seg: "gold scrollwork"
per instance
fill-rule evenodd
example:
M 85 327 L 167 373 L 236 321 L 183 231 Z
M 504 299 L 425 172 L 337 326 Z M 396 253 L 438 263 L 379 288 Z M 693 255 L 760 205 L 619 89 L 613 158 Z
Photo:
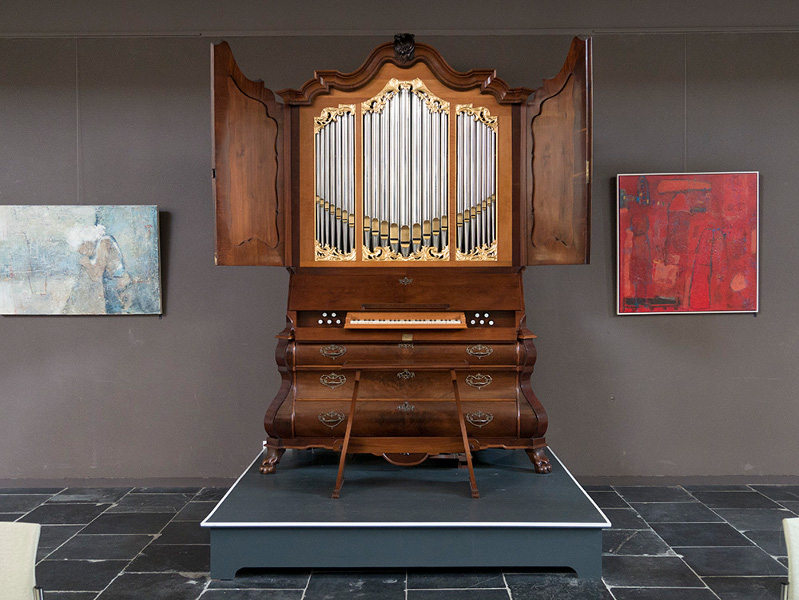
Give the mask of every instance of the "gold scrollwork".
M 355 261 L 355 251 L 354 247 L 349 253 L 343 253 L 336 247 L 325 244 L 324 246 L 320 244 L 318 240 L 315 240 L 315 261 Z
M 473 249 L 469 253 L 465 253 L 458 250 L 456 252 L 456 260 L 475 261 L 494 261 L 498 260 L 497 255 L 497 241 L 495 240 L 494 242 L 477 247 Z
M 331 389 L 335 389 L 345 384 L 347 380 L 343 374 L 339 374 L 334 372 L 332 372 L 326 375 L 322 375 L 320 378 L 320 383 L 325 386 Z
M 465 415 L 465 420 L 476 427 L 481 428 L 489 424 L 493 419 L 493 414 L 484 412 L 479 410 L 474 412 L 471 412 Z
M 334 359 L 340 357 L 347 352 L 345 345 L 331 344 L 320 348 L 320 353 L 327 358 Z
M 447 247 L 440 251 L 430 246 L 422 246 L 419 251 L 406 256 L 393 250 L 387 246 L 380 246 L 371 251 L 367 246 L 363 246 L 363 256 L 364 260 L 392 261 L 442 261 L 449 260 L 449 248 Z
M 318 420 L 323 424 L 328 427 L 332 429 L 339 425 L 346 419 L 346 415 L 342 413 L 337 411 L 332 410 L 325 413 L 320 413 L 318 416 Z
M 471 374 L 466 376 L 465 380 L 468 385 L 477 389 L 482 389 L 489 385 L 494 380 L 491 376 L 487 374 L 475 373 L 477 374 Z
M 493 348 L 490 346 L 482 344 L 474 344 L 476 345 L 471 345 L 466 348 L 466 352 L 471 356 L 481 359 L 488 356 L 493 353 Z
M 385 107 L 388 101 L 402 89 L 407 89 L 422 99 L 430 112 L 448 112 L 450 107 L 449 102 L 435 96 L 419 78 L 409 81 L 400 81 L 393 77 L 375 97 L 361 103 L 363 113 L 381 113 Z
M 476 121 L 484 124 L 496 132 L 498 127 L 498 117 L 495 115 L 491 115 L 487 107 L 475 107 L 471 104 L 456 105 L 456 114 L 465 114 L 473 117 Z
M 408 369 L 404 369 L 404 370 L 398 373 L 397 374 L 397 378 L 400 379 L 408 380 L 415 377 L 415 372 L 409 371 Z
M 338 116 L 349 113 L 355 114 L 355 104 L 347 105 L 341 104 L 336 107 L 327 107 L 323 108 L 320 116 L 314 118 L 314 133 L 317 133 L 332 122 L 337 120 Z

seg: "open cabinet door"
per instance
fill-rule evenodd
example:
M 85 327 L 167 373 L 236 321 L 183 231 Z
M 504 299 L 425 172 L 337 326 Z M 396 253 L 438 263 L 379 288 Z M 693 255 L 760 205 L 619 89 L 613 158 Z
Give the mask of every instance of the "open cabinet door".
M 284 191 L 284 173 L 285 165 L 284 138 L 285 134 L 283 106 L 276 103 L 274 94 L 260 82 L 250 81 L 239 71 L 227 42 L 212 46 L 212 75 L 213 165 L 216 218 L 215 257 L 217 265 L 286 265 L 289 247 L 286 238 L 289 227 L 289 216 Z
M 524 161 L 527 173 L 526 239 L 527 237 L 526 264 L 581 264 L 589 261 L 590 217 L 591 141 L 591 41 L 574 38 L 564 67 L 554 79 L 546 80 L 527 103 L 528 145 L 530 151 Z

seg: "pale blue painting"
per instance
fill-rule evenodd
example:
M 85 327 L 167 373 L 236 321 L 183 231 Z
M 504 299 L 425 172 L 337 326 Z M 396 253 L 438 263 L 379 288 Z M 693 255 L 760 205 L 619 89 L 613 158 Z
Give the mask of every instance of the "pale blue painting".
M 0 206 L 0 314 L 43 315 L 161 314 L 158 218 L 157 206 L 60 206 Z

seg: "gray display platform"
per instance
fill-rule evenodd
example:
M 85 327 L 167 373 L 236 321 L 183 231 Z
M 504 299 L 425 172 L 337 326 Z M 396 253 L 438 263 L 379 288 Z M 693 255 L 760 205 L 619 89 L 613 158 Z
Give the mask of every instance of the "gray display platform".
M 602 529 L 611 526 L 607 518 L 549 448 L 553 472 L 546 475 L 536 474 L 524 451 L 488 450 L 474 453 L 474 465 L 480 499 L 471 499 L 467 470 L 458 468 L 455 460 L 433 458 L 415 467 L 397 467 L 378 457 L 357 455 L 348 460 L 340 500 L 330 499 L 336 476 L 338 454 L 325 451 L 288 451 L 272 475 L 259 474 L 260 453 L 201 525 L 211 530 L 211 578 L 230 579 L 243 567 L 280 568 L 451 567 L 568 567 L 584 578 L 601 578 Z

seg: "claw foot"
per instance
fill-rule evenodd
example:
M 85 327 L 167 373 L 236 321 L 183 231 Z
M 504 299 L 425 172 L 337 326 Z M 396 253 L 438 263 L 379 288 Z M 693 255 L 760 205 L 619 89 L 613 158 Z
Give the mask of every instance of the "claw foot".
M 285 451 L 285 449 L 276 449 L 271 447 L 267 447 L 265 453 L 265 457 L 259 469 L 261 474 L 272 474 L 276 472 L 276 467 Z
M 551 464 L 543 448 L 538 448 L 536 449 L 526 451 L 534 467 L 535 473 L 545 474 L 550 473 L 552 469 Z

